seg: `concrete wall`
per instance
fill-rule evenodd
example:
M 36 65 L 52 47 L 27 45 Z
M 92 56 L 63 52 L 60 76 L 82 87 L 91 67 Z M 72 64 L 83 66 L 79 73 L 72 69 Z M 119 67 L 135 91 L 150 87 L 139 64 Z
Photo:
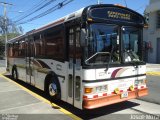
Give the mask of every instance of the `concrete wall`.
M 144 41 L 148 42 L 151 41 L 152 49 L 149 49 L 148 52 L 148 62 L 151 63 L 155 63 L 159 62 L 157 60 L 157 51 L 158 53 L 157 48 L 157 39 L 160 38 L 160 29 L 157 29 L 156 26 L 156 21 L 157 23 L 156 16 L 157 16 L 156 11 L 154 12 L 149 13 L 149 25 L 148 29 L 144 29 Z

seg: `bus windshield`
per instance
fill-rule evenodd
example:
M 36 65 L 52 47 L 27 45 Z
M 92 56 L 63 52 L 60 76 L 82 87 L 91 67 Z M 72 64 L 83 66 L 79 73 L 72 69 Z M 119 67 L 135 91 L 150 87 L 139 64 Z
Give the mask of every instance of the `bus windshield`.
M 85 59 L 86 57 L 85 63 L 90 65 L 103 64 L 107 64 L 108 62 L 115 63 L 120 62 L 119 59 L 119 43 L 118 26 L 116 25 L 111 25 L 99 23 L 93 23 L 95 24 L 91 24 L 89 28 L 88 48 L 86 52 L 86 54 Z M 113 54 L 111 54 L 111 51 L 113 51 Z
M 87 48 L 85 52 L 85 64 L 91 65 L 106 64 L 110 63 L 113 64 L 120 64 L 121 60 L 120 58 L 122 58 L 120 55 L 124 55 L 123 56 L 123 59 L 125 63 L 130 62 L 139 62 L 141 57 L 140 56 L 139 44 L 137 43 L 140 43 L 141 36 L 141 32 L 139 28 L 129 26 L 125 26 L 121 27 L 121 32 L 119 32 L 119 30 L 120 26 L 111 24 L 99 23 L 94 23 L 89 25 L 89 32 L 88 43 Z M 120 54 L 119 50 L 120 52 L 119 42 L 120 44 L 120 39 L 119 37 L 121 33 L 122 35 L 121 40 L 123 53 L 121 54 Z
M 139 52 L 140 53 L 138 49 L 139 47 L 138 48 L 138 43 L 140 43 L 140 38 L 141 40 L 140 34 L 140 30 L 138 28 L 132 27 L 128 27 L 129 26 L 125 27 L 122 27 L 122 38 L 123 46 L 124 54 L 123 52 L 124 56 L 124 61 L 127 62 L 133 62 L 140 61 L 140 56 Z

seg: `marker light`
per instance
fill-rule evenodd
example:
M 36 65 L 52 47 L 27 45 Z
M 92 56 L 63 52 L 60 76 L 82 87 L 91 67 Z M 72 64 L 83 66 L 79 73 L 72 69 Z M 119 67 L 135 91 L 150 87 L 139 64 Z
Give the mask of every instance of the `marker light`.
M 135 80 L 135 84 L 136 86 L 139 85 L 137 86 L 142 85 L 146 85 L 146 81 L 147 83 L 146 79 L 142 79 L 140 80 Z
M 117 94 L 121 93 L 120 92 L 119 88 L 117 88 L 113 91 Z
M 132 91 L 134 91 L 134 86 L 132 85 L 128 88 Z

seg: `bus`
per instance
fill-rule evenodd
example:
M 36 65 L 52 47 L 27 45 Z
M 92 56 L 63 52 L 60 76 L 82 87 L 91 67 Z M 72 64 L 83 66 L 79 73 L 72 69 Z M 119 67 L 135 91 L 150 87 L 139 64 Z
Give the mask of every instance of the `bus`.
M 98 5 L 92 5 L 88 6 L 46 25 L 28 32 L 23 35 L 19 36 L 8 41 L 7 45 L 8 63 L 8 68 L 11 75 L 15 80 L 19 79 L 40 89 L 46 92 L 52 99 L 56 99 L 64 101 L 80 109 L 92 109 L 117 103 L 147 95 L 148 93 L 148 89 L 146 85 L 146 64 L 143 60 L 143 28 L 145 24 L 145 21 L 142 15 L 128 8 L 119 5 L 103 4 Z

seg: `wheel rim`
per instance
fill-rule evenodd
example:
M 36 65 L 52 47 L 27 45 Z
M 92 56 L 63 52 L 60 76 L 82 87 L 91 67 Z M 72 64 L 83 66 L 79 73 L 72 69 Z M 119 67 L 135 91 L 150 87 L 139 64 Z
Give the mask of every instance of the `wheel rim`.
M 50 83 L 49 86 L 49 95 L 51 96 L 55 96 L 57 93 L 57 87 L 55 83 Z

